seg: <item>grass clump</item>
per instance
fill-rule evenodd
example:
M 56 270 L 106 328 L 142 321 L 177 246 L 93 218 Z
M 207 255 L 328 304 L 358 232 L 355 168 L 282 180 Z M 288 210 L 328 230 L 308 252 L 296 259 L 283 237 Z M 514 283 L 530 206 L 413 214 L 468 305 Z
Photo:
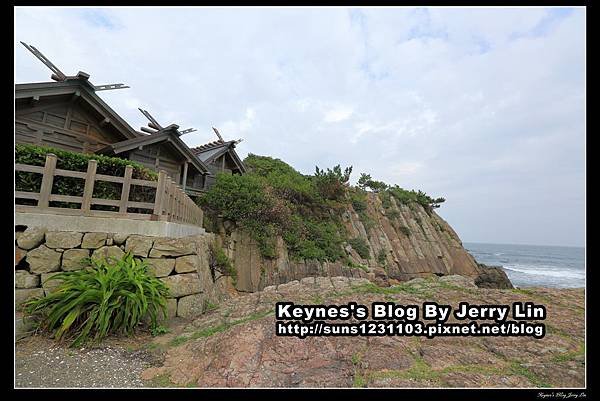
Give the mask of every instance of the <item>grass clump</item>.
M 355 263 L 351 260 L 348 259 L 346 263 L 347 266 L 353 269 L 359 269 L 364 271 L 368 273 L 369 271 L 368 267 L 364 265 L 356 263 Z
M 54 292 L 45 297 L 31 300 L 24 305 L 27 313 L 38 317 L 40 329 L 53 333 L 55 339 L 60 340 L 67 338 L 72 339 L 72 347 L 91 340 L 98 342 L 110 334 L 132 334 L 134 330 L 144 319 L 149 318 L 151 330 L 158 330 L 157 318 L 160 311 L 166 319 L 168 289 L 163 282 L 147 273 L 147 264 L 127 253 L 120 260 L 112 259 L 88 259 L 90 266 L 82 270 L 57 273 L 47 280 L 61 280 Z
M 355 251 L 364 259 L 369 259 L 370 255 L 369 250 L 369 246 L 367 242 L 362 238 L 360 237 L 359 237 L 348 240 L 348 242 Z
M 540 377 L 518 361 L 513 361 L 510 366 L 510 372 L 515 375 L 523 376 L 524 377 L 531 382 L 534 386 L 539 387 L 550 387 L 549 383 L 547 383 L 544 379 Z
M 404 225 L 399 228 L 402 233 L 407 237 L 409 237 L 412 233 L 412 232 L 408 226 Z
M 245 317 L 231 322 L 225 322 L 215 326 L 213 326 L 196 331 L 188 336 L 183 335 L 175 338 L 169 342 L 169 345 L 174 346 L 178 346 L 190 340 L 200 338 L 209 337 L 213 335 L 218 333 L 223 332 L 234 326 L 265 317 L 274 313 L 275 312 L 271 310 L 260 312 L 256 312 Z

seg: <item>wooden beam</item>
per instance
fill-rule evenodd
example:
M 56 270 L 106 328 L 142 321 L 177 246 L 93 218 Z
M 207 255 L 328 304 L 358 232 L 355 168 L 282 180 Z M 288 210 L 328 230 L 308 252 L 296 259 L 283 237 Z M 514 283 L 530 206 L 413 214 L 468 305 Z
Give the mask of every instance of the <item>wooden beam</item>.
M 78 90 L 76 90 L 73 94 L 70 100 L 70 103 L 74 103 L 75 102 L 79 99 L 81 98 L 81 92 Z
M 140 127 L 141 131 L 151 134 L 151 135 L 156 133 L 159 131 L 151 130 L 145 127 Z
M 183 173 L 183 180 L 182 187 L 184 191 L 185 191 L 187 179 L 188 167 L 188 161 L 184 162 Z
M 158 172 L 158 170 L 160 166 L 160 147 L 161 146 L 157 147 L 157 152 L 155 162 L 155 168 Z

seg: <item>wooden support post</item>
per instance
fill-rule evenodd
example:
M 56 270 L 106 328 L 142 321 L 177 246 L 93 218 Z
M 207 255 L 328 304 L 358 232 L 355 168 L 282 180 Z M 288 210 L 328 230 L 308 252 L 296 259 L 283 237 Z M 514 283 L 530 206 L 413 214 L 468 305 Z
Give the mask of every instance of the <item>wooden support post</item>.
M 97 165 L 97 160 L 89 160 L 85 179 L 85 183 L 82 202 L 81 206 L 81 210 L 85 213 L 90 211 L 91 207 L 91 202 L 93 195 Z
M 43 208 L 49 208 L 49 198 L 51 194 L 53 183 L 54 174 L 56 167 L 57 158 L 56 155 L 50 153 L 47 154 L 44 168 L 42 181 L 40 191 L 40 197 L 38 201 L 38 207 Z
M 155 216 L 161 216 L 163 212 L 163 204 L 165 196 L 165 188 L 167 181 L 167 176 L 165 171 L 161 170 L 158 175 L 158 179 L 156 191 L 155 196 L 155 200 L 153 214 Z
M 173 191 L 175 187 L 175 186 L 173 182 L 169 177 L 167 187 L 166 212 L 166 221 L 172 221 L 173 209 Z
M 123 213 L 123 214 L 127 213 L 129 197 L 133 167 L 129 165 L 125 169 L 124 181 L 122 187 L 121 198 L 119 206 L 119 213 Z
M 183 173 L 183 181 L 182 186 L 184 192 L 186 188 L 187 177 L 188 169 L 188 162 L 186 161 L 184 162 Z

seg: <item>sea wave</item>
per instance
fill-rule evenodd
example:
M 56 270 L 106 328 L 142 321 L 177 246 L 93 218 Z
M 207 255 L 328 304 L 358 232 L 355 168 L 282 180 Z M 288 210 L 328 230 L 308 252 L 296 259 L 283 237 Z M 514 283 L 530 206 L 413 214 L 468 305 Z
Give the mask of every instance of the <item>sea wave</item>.
M 585 279 L 585 271 L 583 270 L 565 269 L 553 267 L 547 267 L 531 265 L 505 265 L 504 269 L 520 273 L 534 275 L 563 278 L 574 279 Z

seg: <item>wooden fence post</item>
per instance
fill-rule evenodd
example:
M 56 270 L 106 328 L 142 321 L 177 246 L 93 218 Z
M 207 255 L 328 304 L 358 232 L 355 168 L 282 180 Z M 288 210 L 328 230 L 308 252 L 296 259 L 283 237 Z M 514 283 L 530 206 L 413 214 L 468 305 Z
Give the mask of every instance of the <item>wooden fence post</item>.
M 119 213 L 127 213 L 127 207 L 129 199 L 130 188 L 131 184 L 131 180 L 133 169 L 132 165 L 127 165 L 125 169 L 124 181 L 122 187 L 121 198 L 119 208 Z
M 97 160 L 89 160 L 85 179 L 85 183 L 81 208 L 82 212 L 88 212 L 91 208 L 91 203 L 93 195 L 97 165 Z
M 50 153 L 46 155 L 46 159 L 44 168 L 42 181 L 40 191 L 40 195 L 37 206 L 41 208 L 49 208 L 49 198 L 51 194 L 53 183 L 54 174 L 56 167 L 57 158 L 55 154 Z
M 167 176 L 165 170 L 160 170 L 158 176 L 158 180 L 155 195 L 155 201 L 154 206 L 153 215 L 159 217 L 162 215 L 164 207 L 163 206 L 163 202 L 165 195 L 165 188 Z
M 173 193 L 174 185 L 171 179 L 169 177 L 168 179 L 166 189 L 165 212 L 166 210 L 165 217 L 164 221 L 171 221 L 173 208 L 172 209 L 173 201 Z

